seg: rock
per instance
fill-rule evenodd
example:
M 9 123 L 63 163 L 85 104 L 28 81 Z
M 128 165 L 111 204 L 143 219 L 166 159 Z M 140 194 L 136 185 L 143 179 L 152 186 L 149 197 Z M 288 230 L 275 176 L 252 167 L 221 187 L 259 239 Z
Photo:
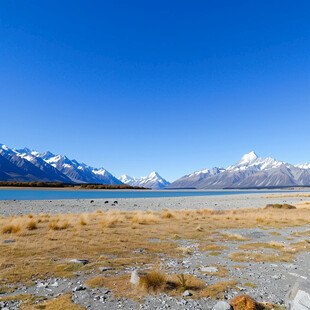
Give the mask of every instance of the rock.
M 230 310 L 231 308 L 231 306 L 227 303 L 223 301 L 219 301 L 213 308 L 213 310 Z
M 218 272 L 218 268 L 216 267 L 202 267 L 200 268 L 202 272 L 207 272 L 214 273 Z
M 184 297 L 192 296 L 192 292 L 191 294 L 188 290 L 185 290 L 183 294 Z
M 76 287 L 75 287 L 73 291 L 76 292 L 77 291 L 81 291 L 86 290 L 86 287 L 85 287 L 81 285 Z
M 248 295 L 243 294 L 245 295 L 240 295 L 235 297 L 230 301 L 230 305 L 232 306 L 234 310 L 260 310 L 261 306 L 257 303 L 256 303 L 254 299 Z
M 310 308 L 310 280 L 300 279 L 298 280 L 297 280 L 292 289 L 288 295 L 286 299 L 286 306 L 288 309 L 295 310 L 309 310 Z
M 81 264 L 85 265 L 89 263 L 89 261 L 88 260 L 80 259 L 72 259 L 68 262 Z
M 48 286 L 46 283 L 40 282 L 37 284 L 37 288 L 47 288 Z
M 140 278 L 138 274 L 137 270 L 134 270 L 131 275 L 130 283 L 135 284 L 133 285 L 138 285 L 140 281 Z
M 54 283 L 49 286 L 53 287 L 58 287 L 58 282 L 56 280 Z
M 99 267 L 99 269 L 102 273 L 103 272 L 111 270 L 114 270 L 116 268 L 108 267 Z

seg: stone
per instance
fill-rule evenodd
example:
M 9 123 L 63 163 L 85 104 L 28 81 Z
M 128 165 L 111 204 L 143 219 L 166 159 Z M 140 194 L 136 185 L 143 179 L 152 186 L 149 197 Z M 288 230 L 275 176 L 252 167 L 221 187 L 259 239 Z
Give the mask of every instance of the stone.
M 205 272 L 214 273 L 218 272 L 218 268 L 216 267 L 202 267 L 200 268 L 202 272 Z
M 86 290 L 86 287 L 85 287 L 81 285 L 76 287 L 75 287 L 73 291 L 76 292 L 77 291 L 81 291 Z
M 49 286 L 53 287 L 58 287 L 59 286 L 57 281 L 54 282 L 54 283 Z
M 134 270 L 131 275 L 130 283 L 135 284 L 133 285 L 138 285 L 140 281 L 140 278 L 138 274 L 137 270 Z
M 89 261 L 84 259 L 72 259 L 68 262 L 75 263 L 76 263 L 85 265 L 89 263 Z
M 287 295 L 286 302 L 286 307 L 291 310 L 309 310 L 310 308 L 310 281 L 305 279 L 300 279 L 298 280 L 297 280 L 289 294 Z
M 219 301 L 213 308 L 213 310 L 230 310 L 231 308 L 231 307 L 228 303 L 223 301 Z
M 99 267 L 99 270 L 102 272 L 113 270 L 116 268 L 108 267 Z
M 188 290 L 185 290 L 183 294 L 184 297 L 192 296 L 192 292 L 191 294 Z

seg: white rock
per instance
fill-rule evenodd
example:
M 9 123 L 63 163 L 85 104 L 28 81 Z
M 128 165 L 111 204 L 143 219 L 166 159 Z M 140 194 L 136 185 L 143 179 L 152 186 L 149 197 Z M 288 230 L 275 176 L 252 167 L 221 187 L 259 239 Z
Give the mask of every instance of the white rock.
M 291 304 L 291 309 L 294 310 L 309 310 L 310 308 L 310 294 L 302 290 L 299 290 L 296 295 Z
M 185 290 L 183 294 L 183 296 L 188 297 L 188 296 L 192 296 L 192 294 L 187 290 Z
M 200 268 L 202 272 L 206 272 L 215 273 L 219 270 L 218 269 L 217 267 L 202 267 Z
M 291 310 L 309 310 L 310 308 L 310 281 L 308 280 L 298 279 L 294 285 L 292 289 L 286 298 L 286 307 Z
M 133 285 L 138 285 L 140 281 L 140 278 L 138 274 L 137 270 L 134 270 L 131 275 L 130 283 L 135 284 Z
M 230 310 L 231 308 L 231 306 L 227 303 L 223 301 L 219 301 L 213 308 L 213 310 Z

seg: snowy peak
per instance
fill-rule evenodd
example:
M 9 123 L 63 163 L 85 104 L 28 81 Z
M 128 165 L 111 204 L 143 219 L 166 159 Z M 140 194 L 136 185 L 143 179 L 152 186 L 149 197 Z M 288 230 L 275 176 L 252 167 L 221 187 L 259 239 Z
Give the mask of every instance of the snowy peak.
M 278 161 L 271 157 L 264 158 L 258 157 L 254 151 L 244 155 L 238 163 L 227 168 L 227 171 L 242 171 L 250 169 L 253 171 L 258 171 L 276 168 L 286 163 L 279 161 Z
M 195 177 L 199 176 L 200 177 L 204 177 L 208 176 L 215 175 L 224 171 L 225 171 L 225 168 L 221 167 L 215 167 L 211 169 L 206 169 L 206 168 L 202 170 L 194 172 L 186 177 Z
M 161 178 L 161 176 L 155 171 L 154 171 L 150 173 L 149 178 Z
M 258 157 L 254 151 L 251 151 L 251 152 L 244 155 L 239 162 L 239 164 L 251 163 L 251 162 L 255 161 Z
M 134 184 L 138 181 L 137 179 L 128 175 L 124 174 L 118 179 L 122 182 L 122 183 L 127 184 L 131 186 L 135 186 Z
M 170 183 L 164 179 L 155 171 L 152 171 L 149 176 L 137 178 L 133 177 L 131 177 L 125 174 L 120 177 L 119 180 L 124 183 L 133 186 L 138 186 L 150 188 L 155 189 L 159 189 L 168 186 Z
M 302 169 L 310 169 L 310 163 L 306 162 L 307 163 L 295 165 L 295 167 Z
M 5 179 L 0 179 L 4 181 L 13 180 L 54 182 L 55 181 L 67 183 L 94 183 L 115 185 L 115 184 L 119 185 L 124 184 L 116 178 L 104 168 L 93 168 L 88 166 L 83 163 L 80 163 L 75 160 L 71 160 L 67 157 L 62 155 L 56 155 L 48 151 L 42 154 L 29 148 L 17 149 L 13 148 L 11 149 L 0 143 L 0 155 L 4 156 L 14 164 L 26 169 L 27 167 L 27 172 L 21 170 L 20 172 L 23 176 L 12 177 L 11 175 L 7 174 Z M 27 178 L 28 171 L 32 171 L 31 178 Z
M 205 169 L 185 176 L 175 181 L 168 187 L 171 188 L 192 188 L 209 189 L 238 188 L 250 188 L 273 187 L 291 186 L 298 185 L 303 186 L 310 185 L 310 164 L 308 163 L 296 165 L 294 166 L 282 161 L 279 161 L 271 157 L 264 158 L 258 157 L 256 153 L 253 151 L 241 157 L 240 161 L 226 169 L 222 168 Z

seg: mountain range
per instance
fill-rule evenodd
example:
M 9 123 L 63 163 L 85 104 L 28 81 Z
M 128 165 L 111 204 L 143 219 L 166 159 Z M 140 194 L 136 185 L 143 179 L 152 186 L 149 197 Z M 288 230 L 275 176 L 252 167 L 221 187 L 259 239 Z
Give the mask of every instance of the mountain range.
M 133 186 L 140 186 L 155 189 L 160 189 L 170 185 L 170 183 L 161 177 L 157 172 L 153 171 L 149 176 L 139 178 L 131 177 L 125 174 L 120 177 L 119 180 L 126 184 Z
M 254 151 L 244 155 L 239 162 L 227 168 L 217 167 L 210 169 L 206 169 L 184 176 L 173 182 L 165 188 L 185 188 L 208 189 L 241 188 L 259 188 L 274 187 L 297 186 L 310 186 L 310 164 L 308 163 L 296 165 L 292 165 L 284 162 L 275 160 L 274 158 L 268 157 L 264 159 L 257 156 Z
M 135 186 L 140 186 L 154 189 L 158 189 L 171 184 L 163 179 L 157 172 L 153 172 L 147 177 L 142 177 L 139 179 L 127 177 L 128 181 L 123 175 L 119 180 L 104 168 L 95 168 L 71 159 L 62 155 L 56 155 L 48 151 L 41 154 L 39 152 L 25 148 L 21 149 L 9 148 L 3 144 L 0 144 L 0 181 L 35 182 L 39 181 L 46 182 L 77 183 L 90 183 L 114 185 L 118 185 L 127 184 Z
M 94 168 L 82 163 L 80 163 L 75 160 L 71 160 L 65 156 L 59 155 L 55 155 L 50 152 L 46 152 L 42 154 L 36 151 L 31 150 L 27 148 L 21 149 L 10 148 L 0 143 L 0 181 L 7 181 L 31 182 L 35 181 L 73 183 L 96 183 L 114 185 L 123 183 L 106 170 L 103 168 Z
M 139 178 L 131 177 L 125 174 L 118 178 L 114 176 L 104 168 L 95 168 L 62 155 L 56 155 L 48 151 L 42 154 L 36 151 L 27 148 L 21 149 L 10 148 L 0 143 L 0 181 L 35 182 L 33 181 L 72 183 L 90 183 L 116 185 L 126 184 L 134 186 L 140 186 L 155 189 L 191 188 L 196 189 L 254 188 L 278 187 L 293 186 L 310 186 L 310 163 L 294 165 L 285 162 L 279 161 L 271 157 L 263 158 L 257 156 L 254 151 L 244 155 L 239 162 L 227 168 L 219 167 L 215 167 L 211 169 L 204 169 L 184 176 L 170 184 L 155 171 L 148 176 Z

